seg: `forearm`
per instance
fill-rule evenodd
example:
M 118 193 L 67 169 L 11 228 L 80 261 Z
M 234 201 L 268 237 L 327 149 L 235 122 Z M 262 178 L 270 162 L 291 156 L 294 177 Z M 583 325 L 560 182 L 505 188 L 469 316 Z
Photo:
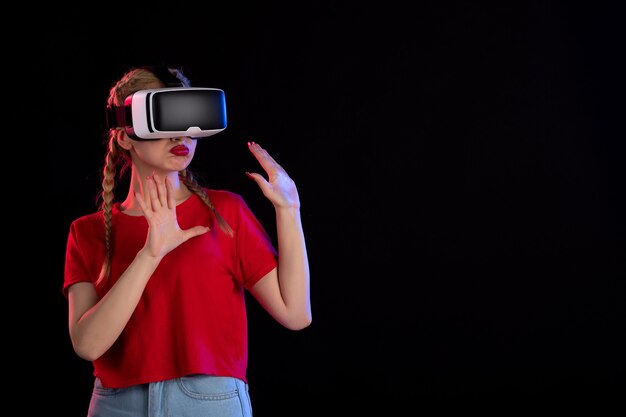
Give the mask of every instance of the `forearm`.
M 289 315 L 308 325 L 311 320 L 310 289 L 310 274 L 306 247 L 299 208 L 276 208 L 279 273 L 279 284 L 282 297 Z
M 80 356 L 89 360 L 95 360 L 107 351 L 120 335 L 131 317 L 152 274 L 160 262 L 160 258 L 154 258 L 141 251 L 105 296 L 81 316 L 74 325 L 72 331 L 72 339 L 75 349 Z

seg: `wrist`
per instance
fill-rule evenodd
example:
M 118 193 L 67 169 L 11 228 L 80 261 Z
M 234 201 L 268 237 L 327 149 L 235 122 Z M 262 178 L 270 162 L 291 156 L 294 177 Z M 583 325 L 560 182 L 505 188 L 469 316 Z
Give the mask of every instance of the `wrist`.
M 144 247 L 137 254 L 135 258 L 137 260 L 142 262 L 151 263 L 155 263 L 157 264 L 162 260 L 163 256 L 157 256 L 151 253 L 148 249 Z

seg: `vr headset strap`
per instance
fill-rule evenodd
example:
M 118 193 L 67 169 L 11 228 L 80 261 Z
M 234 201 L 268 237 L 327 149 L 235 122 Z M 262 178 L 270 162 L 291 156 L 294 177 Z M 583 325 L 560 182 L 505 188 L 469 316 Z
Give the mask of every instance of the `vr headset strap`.
M 131 120 L 132 121 L 131 106 L 113 106 L 107 105 L 106 110 L 106 120 L 108 129 L 119 127 L 132 126 Z
M 148 70 L 154 73 L 160 81 L 168 87 L 183 87 L 182 82 L 174 75 L 170 72 L 167 66 L 160 65 L 158 66 L 147 66 L 141 67 Z

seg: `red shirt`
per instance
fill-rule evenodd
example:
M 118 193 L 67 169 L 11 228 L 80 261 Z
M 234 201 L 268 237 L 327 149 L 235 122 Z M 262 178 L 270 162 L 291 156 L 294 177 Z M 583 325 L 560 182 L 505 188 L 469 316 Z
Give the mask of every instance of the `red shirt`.
M 211 230 L 184 243 L 165 256 L 151 277 L 135 310 L 124 330 L 108 351 L 94 362 L 94 375 L 100 378 L 105 387 L 116 388 L 179 377 L 196 373 L 236 377 L 245 381 L 248 356 L 247 327 L 244 292 L 277 266 L 277 253 L 268 235 L 241 197 L 231 191 L 207 190 L 212 202 L 234 231 L 234 238 L 222 232 L 212 212 L 195 194 L 176 207 L 179 226 L 184 229 L 199 225 L 209 226 Z M 104 227 L 102 211 L 76 219 L 71 225 L 67 245 L 63 291 L 66 296 L 69 286 L 78 282 L 96 282 L 104 259 Z M 100 297 L 106 293 L 133 260 L 145 243 L 148 227 L 145 217 L 126 215 L 115 205 L 113 212 L 112 261 L 109 283 L 97 289 Z

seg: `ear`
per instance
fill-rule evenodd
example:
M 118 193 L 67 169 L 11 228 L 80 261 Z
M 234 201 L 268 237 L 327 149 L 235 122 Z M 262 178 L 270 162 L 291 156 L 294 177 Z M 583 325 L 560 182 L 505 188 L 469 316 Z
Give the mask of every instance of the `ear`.
M 121 148 L 126 150 L 128 151 L 133 147 L 132 142 L 129 137 L 125 132 L 122 132 L 121 134 L 117 136 L 117 143 Z

